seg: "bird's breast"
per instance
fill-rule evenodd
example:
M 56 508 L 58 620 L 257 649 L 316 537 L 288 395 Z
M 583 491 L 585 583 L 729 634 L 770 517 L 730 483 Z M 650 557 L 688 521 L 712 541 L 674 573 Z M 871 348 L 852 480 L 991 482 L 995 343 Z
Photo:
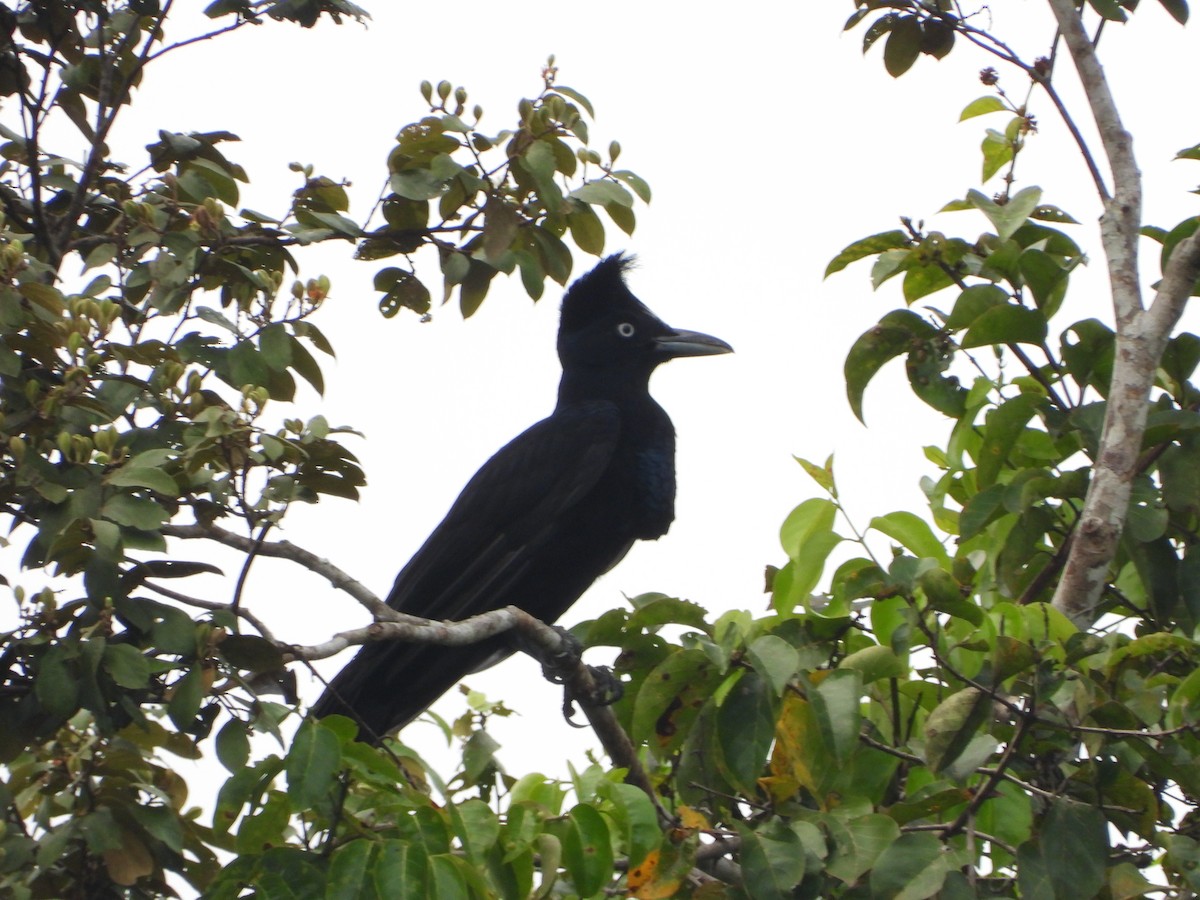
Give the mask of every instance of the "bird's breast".
M 665 534 L 674 518 L 674 503 L 676 491 L 674 449 L 672 441 L 669 446 L 657 446 L 641 448 L 635 453 L 635 469 L 638 483 L 636 496 L 639 509 L 640 528 L 637 536 L 642 539 L 655 539 Z

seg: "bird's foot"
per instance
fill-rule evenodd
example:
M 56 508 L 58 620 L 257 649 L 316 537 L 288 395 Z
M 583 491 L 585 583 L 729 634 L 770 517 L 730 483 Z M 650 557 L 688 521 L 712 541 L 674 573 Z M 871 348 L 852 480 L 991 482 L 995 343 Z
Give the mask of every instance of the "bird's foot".
M 576 703 L 594 707 L 611 705 L 623 696 L 623 685 L 608 667 L 586 666 L 593 684 L 584 690 L 573 684 L 583 650 L 583 644 L 565 629 L 559 626 L 552 626 L 562 639 L 563 648 L 550 659 L 543 658 L 543 671 L 548 680 L 564 686 L 563 714 L 568 723 L 575 727 L 587 727 L 573 720 Z
M 587 727 L 586 723 L 578 723 L 573 720 L 576 700 L 583 706 L 599 707 L 611 705 L 622 698 L 624 691 L 623 684 L 608 666 L 586 666 L 593 682 L 593 689 L 585 694 L 574 690 L 570 685 L 565 687 L 563 706 L 563 714 L 568 724 L 578 728 Z
M 556 654 L 542 659 L 543 671 L 546 678 L 556 684 L 564 684 L 570 677 L 575 667 L 580 661 L 584 649 L 582 643 L 565 628 L 556 625 L 551 626 L 561 639 L 563 646 Z

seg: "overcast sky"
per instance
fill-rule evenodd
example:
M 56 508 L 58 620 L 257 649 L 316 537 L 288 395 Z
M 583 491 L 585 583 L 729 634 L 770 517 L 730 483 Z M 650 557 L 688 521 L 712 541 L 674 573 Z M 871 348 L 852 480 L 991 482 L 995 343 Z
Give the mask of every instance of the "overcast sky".
M 182 50 L 155 64 L 113 144 L 135 164 L 158 131 L 235 131 L 243 142 L 223 149 L 250 174 L 243 205 L 277 213 L 298 183 L 287 162 L 311 163 L 323 176 L 352 182 L 352 215 L 361 219 L 375 202 L 396 130 L 426 113 L 418 82 L 448 79 L 485 107 L 482 131 L 498 131 L 514 121 L 516 100 L 537 94 L 546 55 L 557 54 L 560 82 L 584 92 L 595 103 L 594 146 L 622 141 L 622 164 L 647 178 L 655 193 L 631 239 L 610 226 L 606 253 L 624 248 L 640 256 L 630 287 L 669 324 L 716 334 L 734 345 L 735 356 L 674 361 L 655 376 L 652 391 L 673 418 L 679 435 L 677 522 L 661 541 L 640 545 L 566 616 L 567 625 L 623 602 L 621 595 L 653 591 L 688 597 L 715 611 L 741 607 L 763 613 L 762 567 L 782 562 L 777 530 L 788 510 L 820 491 L 791 459 L 793 453 L 819 461 L 834 452 L 844 497 L 861 529 L 872 516 L 903 508 L 925 512 L 918 480 L 933 472 L 920 447 L 943 440 L 949 424 L 908 392 L 898 364 L 886 370 L 865 396 L 866 429 L 848 411 L 840 369 L 852 341 L 901 301 L 897 281 L 872 294 L 865 263 L 823 282 L 827 260 L 852 240 L 897 226 L 899 215 L 929 220 L 944 203 L 979 185 L 979 144 L 986 126 L 1004 127 L 1002 116 L 956 124 L 960 108 L 985 92 L 977 72 L 995 61 L 964 46 L 940 63 L 924 57 L 899 81 L 885 74 L 879 46 L 863 59 L 860 32 L 840 33 L 852 2 L 753 2 L 718 6 L 634 3 L 368 3 L 373 23 L 302 30 L 274 23 Z M 320 413 L 367 435 L 347 442 L 364 464 L 369 482 L 361 504 L 332 500 L 290 513 L 285 536 L 336 563 L 382 595 L 474 471 L 494 450 L 552 409 L 559 371 L 553 349 L 560 291 L 551 283 L 542 302 L 531 304 L 517 281 L 496 280 L 481 312 L 465 324 L 450 305 L 424 325 L 410 314 L 383 321 L 370 280 L 380 263 L 353 262 L 350 245 L 332 245 L 299 254 L 305 275 L 329 274 L 334 291 L 314 321 L 331 337 L 339 358 L 326 366 L 328 392 L 286 415 Z M 1195 32 L 1177 27 L 1155 3 L 1145 2 L 1131 29 L 1109 28 L 1101 47 L 1147 180 L 1147 221 L 1168 226 L 1195 212 L 1196 163 L 1170 163 L 1175 151 L 1193 144 Z M 1018 170 L 1019 186 L 1034 184 L 1083 223 L 1070 232 L 1094 259 L 1060 319 L 1062 326 L 1090 314 L 1110 320 L 1095 224 L 1099 209 L 1089 181 L 1046 99 L 1032 103 L 1041 127 Z M 589 741 L 560 722 L 558 690 L 544 684 L 531 660 L 520 658 L 468 682 L 508 701 L 525 715 L 493 726 L 511 768 L 565 774 L 566 747 Z M 357 605 L 308 574 L 258 562 L 245 597 L 285 640 L 310 643 L 368 618 Z M 1028 59 L 1044 53 L 1053 32 L 1040 0 L 995 3 L 994 29 Z M 942 216 L 937 227 L 973 236 L 986 226 L 977 213 Z M 430 726 L 414 725 L 404 736 L 436 758 L 441 751 Z M 1004 86 L 1023 97 L 1021 77 L 1000 67 Z M 1062 65 L 1059 86 L 1075 98 L 1073 71 Z M 181 37 L 203 23 L 180 16 L 174 34 Z M 210 596 L 221 597 L 233 584 L 208 580 Z M 463 710 L 460 697 L 438 707 L 450 716 Z M 1156 255 L 1147 257 L 1146 283 L 1157 277 Z M 431 288 L 439 292 L 434 262 L 425 258 Z M 593 261 L 577 253 L 576 274 Z M 949 291 L 931 304 L 950 306 Z M 349 654 L 322 667 L 333 672 Z

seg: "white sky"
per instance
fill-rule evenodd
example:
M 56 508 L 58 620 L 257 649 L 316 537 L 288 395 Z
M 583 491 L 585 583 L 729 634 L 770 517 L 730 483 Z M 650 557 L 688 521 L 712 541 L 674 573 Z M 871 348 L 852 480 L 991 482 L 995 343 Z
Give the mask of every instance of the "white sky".
M 763 566 L 782 562 L 777 529 L 791 507 L 820 491 L 791 459 L 793 453 L 818 461 L 834 451 L 842 494 L 861 529 L 872 516 L 897 509 L 926 510 L 918 479 L 933 472 L 920 446 L 941 441 L 949 424 L 911 395 L 896 362 L 867 390 L 867 430 L 855 421 L 845 400 L 841 363 L 854 339 L 901 302 L 897 281 L 872 294 L 865 262 L 823 283 L 827 260 L 852 240 L 897 226 L 900 214 L 922 220 L 978 184 L 983 129 L 1004 126 L 1002 115 L 955 124 L 962 106 L 986 92 L 976 73 L 995 61 L 963 45 L 940 64 L 924 56 L 906 77 L 893 81 L 884 70 L 879 46 L 863 60 L 860 30 L 840 35 L 852 2 L 752 2 L 721 6 L 632 3 L 401 4 L 367 0 L 373 23 L 302 30 L 273 23 L 183 50 L 155 64 L 113 144 L 135 165 L 158 130 L 236 132 L 243 143 L 221 147 L 252 178 L 242 204 L 275 213 L 299 182 L 288 161 L 311 163 L 321 175 L 353 182 L 351 216 L 364 217 L 377 196 L 396 130 L 427 112 L 416 88 L 422 79 L 462 84 L 485 109 L 483 131 L 498 131 L 514 120 L 516 99 L 537 94 L 545 56 L 556 53 L 561 82 L 588 94 L 598 113 L 591 132 L 598 150 L 615 137 L 623 144 L 621 163 L 649 180 L 655 195 L 632 239 L 610 226 L 606 252 L 627 248 L 642 260 L 630 280 L 635 293 L 670 324 L 716 334 L 735 346 L 736 356 L 672 362 L 655 377 L 652 391 L 672 416 L 679 435 L 677 520 L 668 537 L 637 547 L 566 616 L 565 625 L 596 615 L 630 595 L 653 590 L 690 598 L 710 609 L 764 609 Z M 559 371 L 553 348 L 560 292 L 551 282 L 541 303 L 531 304 L 516 280 L 497 279 L 480 313 L 464 324 L 452 305 L 422 326 L 412 314 L 383 321 L 370 280 L 389 261 L 353 262 L 348 243 L 300 252 L 305 277 L 326 273 L 334 290 L 316 319 L 339 353 L 326 367 L 327 396 L 307 399 L 295 413 L 356 426 L 367 440 L 348 439 L 370 479 L 361 504 L 332 500 L 290 513 L 285 537 L 330 559 L 382 595 L 474 471 L 495 449 L 551 410 Z M 1169 227 L 1193 212 L 1200 167 L 1170 157 L 1193 142 L 1195 31 L 1178 28 L 1154 2 L 1144 2 L 1131 29 L 1109 28 L 1101 47 L 1147 180 L 1147 221 Z M 559 690 L 543 683 L 534 663 L 522 656 L 468 682 L 525 714 L 492 726 L 509 769 L 565 775 L 570 748 L 595 744 L 560 721 Z M 1032 108 L 1042 127 L 1017 171 L 1021 186 L 1036 184 L 1084 224 L 1069 232 L 1094 258 L 1084 285 L 1076 284 L 1058 330 L 1090 314 L 1109 320 L 1091 185 L 1047 99 L 1036 95 Z M 245 601 L 287 641 L 314 642 L 369 618 L 355 602 L 294 567 L 262 561 L 256 564 Z M 994 2 L 995 30 L 1030 59 L 1043 53 L 1053 32 L 1041 1 Z M 986 227 L 981 215 L 959 212 L 939 219 L 940 229 L 972 236 Z M 431 726 L 414 725 L 404 735 L 435 763 L 443 752 Z M 202 588 L 214 599 L 231 594 L 236 561 L 229 560 L 227 584 L 209 578 Z M 997 64 L 1009 92 L 1023 97 L 1022 79 Z M 1059 67 L 1060 89 L 1075 98 L 1073 70 Z M 1158 275 L 1155 249 L 1142 272 L 1147 285 Z M 464 708 L 454 694 L 438 708 L 452 716 Z M 434 295 L 441 294 L 435 264 L 425 259 Z M 193 559 L 201 548 L 183 544 L 176 554 Z M 929 299 L 948 308 L 950 292 Z M 322 666 L 331 674 L 348 654 Z M 576 274 L 591 263 L 579 253 Z

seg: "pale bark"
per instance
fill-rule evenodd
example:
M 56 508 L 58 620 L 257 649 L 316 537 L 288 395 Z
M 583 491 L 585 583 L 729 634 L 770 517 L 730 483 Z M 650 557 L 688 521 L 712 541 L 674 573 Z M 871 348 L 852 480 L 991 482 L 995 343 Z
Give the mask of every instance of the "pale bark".
M 1101 236 L 1109 274 L 1117 336 L 1113 372 L 1104 426 L 1087 496 L 1064 569 L 1053 598 L 1053 605 L 1083 629 L 1095 622 L 1097 605 L 1109 578 L 1109 572 L 1128 513 L 1130 497 L 1145 428 L 1150 392 L 1161 355 L 1200 274 L 1200 239 L 1194 236 L 1179 243 L 1173 252 L 1151 307 L 1146 310 L 1142 300 L 1137 252 L 1141 224 L 1142 186 L 1132 147 L 1132 136 L 1125 130 L 1092 41 L 1086 33 L 1073 0 L 1048 0 L 1078 73 L 1110 167 L 1113 183 L 1111 195 L 1101 187 L 1104 210 L 1101 220 Z

